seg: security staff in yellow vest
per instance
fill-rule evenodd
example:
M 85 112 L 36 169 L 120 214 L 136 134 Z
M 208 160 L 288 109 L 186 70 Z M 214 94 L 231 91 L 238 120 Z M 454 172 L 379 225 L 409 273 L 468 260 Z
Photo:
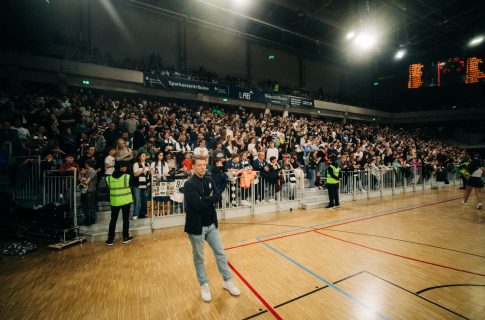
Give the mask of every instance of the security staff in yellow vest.
M 129 216 L 131 204 L 133 203 L 133 199 L 131 189 L 132 180 L 130 179 L 130 175 L 126 173 L 127 171 L 127 165 L 123 162 L 116 164 L 116 169 L 112 176 L 108 176 L 106 179 L 106 183 L 109 190 L 111 209 L 111 220 L 109 226 L 108 238 L 105 244 L 112 247 L 114 241 L 116 225 L 120 209 L 121 209 L 123 216 L 123 243 L 128 243 L 134 238 L 129 236 Z
M 336 157 L 333 157 L 330 159 L 331 163 L 327 168 L 326 173 L 326 180 L 329 200 L 329 204 L 325 208 L 340 208 L 339 199 L 339 184 L 341 177 L 341 171 L 338 166 Z

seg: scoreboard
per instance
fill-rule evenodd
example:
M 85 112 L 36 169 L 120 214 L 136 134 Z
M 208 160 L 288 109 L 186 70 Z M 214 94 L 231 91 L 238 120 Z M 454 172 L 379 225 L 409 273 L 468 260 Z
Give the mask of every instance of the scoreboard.
M 461 84 L 472 84 L 480 82 L 485 82 L 485 65 L 483 59 L 478 57 L 460 58 L 462 57 L 454 57 L 443 61 L 432 62 L 426 65 L 419 63 L 409 65 L 408 74 L 408 88 L 411 89 L 426 87 L 443 86 Z

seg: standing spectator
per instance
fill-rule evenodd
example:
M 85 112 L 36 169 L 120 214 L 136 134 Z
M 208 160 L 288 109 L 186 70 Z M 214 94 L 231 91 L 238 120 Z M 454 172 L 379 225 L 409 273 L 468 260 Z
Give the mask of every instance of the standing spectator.
M 317 156 L 318 150 L 313 150 L 312 152 L 311 150 L 308 160 L 308 167 L 307 165 L 308 173 L 308 178 L 310 182 L 309 186 L 310 190 L 316 190 L 315 184 L 316 176 L 316 171 L 318 164 L 318 160 Z
M 104 162 L 105 174 L 107 177 L 112 175 L 114 173 L 116 162 L 116 157 L 115 159 L 116 154 L 116 150 L 114 147 L 110 147 L 109 149 L 108 147 L 108 155 L 105 157 Z
M 59 122 L 65 127 L 70 127 L 72 131 L 73 130 L 75 129 L 77 121 L 78 121 L 77 116 L 74 112 L 73 108 L 69 107 L 62 113 L 62 114 L 59 119 L 60 120 Z
M 205 269 L 204 254 L 204 243 L 206 240 L 214 253 L 219 271 L 222 276 L 224 281 L 223 288 L 229 291 L 232 295 L 236 296 L 240 295 L 240 291 L 237 287 L 232 279 L 231 273 L 224 252 L 224 248 L 218 228 L 217 216 L 215 208 L 215 204 L 220 201 L 221 197 L 219 190 L 216 187 L 213 179 L 205 176 L 207 161 L 205 157 L 197 155 L 193 159 L 194 175 L 188 179 L 184 186 L 184 195 L 186 206 L 186 221 L 184 231 L 187 232 L 192 246 L 193 258 L 202 299 L 207 302 L 211 301 L 211 295 Z
M 194 155 L 200 155 L 206 157 L 208 157 L 209 153 L 207 147 L 206 149 L 206 144 L 205 140 L 201 140 L 199 146 L 194 149 Z
M 272 140 L 270 143 L 269 141 L 269 146 L 266 152 L 266 159 L 271 159 L 271 157 L 276 157 L 274 158 L 278 159 L 279 155 L 278 149 L 275 146 L 275 144 Z
M 80 170 L 78 179 L 81 183 L 81 203 L 84 215 L 85 215 L 85 225 L 89 226 L 95 223 L 96 219 L 96 194 L 97 176 L 94 167 L 96 164 L 96 159 L 88 159 L 85 163 L 85 168 Z
M 133 160 L 133 151 L 129 148 L 126 145 L 126 141 L 120 138 L 118 141 L 118 143 L 116 151 L 116 162 L 123 163 L 129 168 L 131 160 Z
M 152 162 L 150 161 L 156 160 L 156 155 L 159 151 L 160 153 L 160 148 L 156 146 L 156 142 L 154 137 L 150 137 L 147 143 L 137 150 L 137 154 L 141 152 L 145 153 L 147 156 L 147 161 Z
M 139 121 L 135 118 L 135 114 L 134 112 L 130 112 L 130 114 L 129 119 L 125 120 L 124 124 L 126 129 L 128 132 L 130 137 L 133 137 L 135 131 L 139 126 L 140 125 Z
M 17 155 L 21 153 L 22 149 L 21 144 L 19 137 L 18 131 L 11 128 L 11 126 L 10 122 L 6 121 L 5 120 L 2 124 L 2 128 L 0 131 L 0 144 L 9 145 L 12 147 L 12 152 Z
M 108 128 L 109 129 L 106 129 L 103 135 L 105 138 L 107 148 L 108 147 L 114 147 L 116 146 L 116 142 L 120 137 L 121 133 L 117 130 L 116 125 L 114 122 L 111 122 Z
M 140 126 L 139 125 L 138 130 L 136 130 L 133 136 L 133 149 L 136 150 L 137 150 L 145 145 L 146 141 L 146 136 L 145 134 L 146 130 L 145 126 Z
M 163 152 L 159 151 L 155 157 L 155 161 L 152 162 L 150 166 L 150 170 L 154 180 L 158 182 L 164 181 L 168 181 L 169 177 L 169 169 L 167 161 L 164 158 Z M 170 214 L 170 204 L 171 204 L 169 196 L 157 196 L 152 200 L 159 202 L 159 208 L 156 215 L 165 215 Z
M 90 146 L 94 146 L 97 153 L 104 153 L 106 148 L 106 141 L 103 135 L 99 134 L 100 133 L 96 130 L 92 131 L 90 138 L 88 142 Z
M 174 172 L 178 170 L 178 166 L 176 161 L 173 156 L 172 153 L 168 152 L 169 153 L 165 153 L 166 155 L 167 162 L 170 172 Z
M 134 189 L 135 207 L 133 219 L 146 218 L 147 212 L 147 202 L 149 198 L 150 176 L 150 168 L 146 161 L 146 154 L 142 152 L 137 156 L 137 160 L 133 166 L 134 184 L 133 182 Z

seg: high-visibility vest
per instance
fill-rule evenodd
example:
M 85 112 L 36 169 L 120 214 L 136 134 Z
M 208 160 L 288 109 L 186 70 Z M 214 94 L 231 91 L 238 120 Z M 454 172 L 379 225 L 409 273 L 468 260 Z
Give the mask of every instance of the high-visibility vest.
M 338 184 L 339 182 L 340 181 L 332 177 L 331 176 L 327 169 L 326 180 L 327 184 Z M 334 175 L 338 177 L 340 170 L 340 168 L 336 167 L 335 167 L 332 165 L 328 166 L 331 168 L 332 168 Z
M 110 195 L 110 202 L 111 206 L 117 206 L 115 207 L 121 206 L 132 203 L 133 199 L 130 186 L 129 185 L 130 175 L 124 174 L 119 178 L 115 178 L 109 175 L 106 180 L 109 189 Z
M 469 174 L 467 170 L 466 169 L 469 163 L 470 162 L 464 162 L 463 164 L 459 165 L 459 173 L 460 173 L 465 176 L 468 176 Z

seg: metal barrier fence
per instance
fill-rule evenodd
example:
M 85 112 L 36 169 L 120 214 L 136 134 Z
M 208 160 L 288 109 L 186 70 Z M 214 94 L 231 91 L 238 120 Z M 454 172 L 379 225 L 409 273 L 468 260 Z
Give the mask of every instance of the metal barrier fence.
M 153 218 L 157 218 L 169 216 L 185 214 L 185 206 L 182 200 L 183 198 L 179 193 L 177 198 L 178 190 L 183 184 L 188 177 L 178 177 L 174 179 L 161 179 L 151 174 L 151 195 L 148 210 L 151 210 L 151 214 Z M 175 190 L 175 196 L 173 195 Z
M 301 200 L 304 190 L 303 174 L 299 177 L 290 171 L 281 171 L 277 181 L 257 172 L 249 181 L 242 182 L 242 177 L 229 174 L 226 186 L 221 194 L 222 200 L 216 204 L 216 209 L 224 215 L 227 209 L 242 208 L 248 208 L 251 214 L 254 214 L 254 206 L 265 203 L 283 202 Z M 371 193 L 380 192 L 381 197 L 385 191 L 390 191 L 394 194 L 400 190 L 404 191 L 412 187 L 414 192 L 419 189 L 423 190 L 428 186 L 432 186 L 436 183 L 435 173 L 425 167 L 412 166 L 403 168 L 393 166 L 391 167 L 382 167 L 378 169 L 372 169 L 342 172 L 339 193 L 344 194 L 351 194 L 355 197 L 364 194 L 369 198 Z M 184 214 L 185 210 L 184 203 L 175 201 L 169 196 L 160 195 L 170 193 L 171 188 L 178 189 L 179 183 L 175 182 L 180 180 L 169 182 L 152 179 L 152 188 L 151 209 L 153 218 Z M 448 179 L 454 183 L 459 176 L 456 172 L 451 172 Z
M 67 214 L 73 216 L 73 225 L 77 228 L 77 197 L 76 192 L 77 172 L 76 170 L 63 174 L 62 174 L 57 170 L 51 170 L 47 171 L 44 171 L 41 189 L 42 191 L 42 201 L 43 205 L 51 203 L 67 203 Z
M 254 206 L 263 203 L 275 203 L 275 202 L 300 200 L 303 193 L 303 181 L 295 176 L 294 172 L 286 171 L 282 170 L 280 173 L 278 181 L 272 181 L 261 176 L 259 172 L 255 171 L 250 177 L 236 176 L 229 174 L 225 188 L 221 193 L 221 201 L 216 204 L 216 209 L 224 215 L 228 208 L 249 208 L 252 215 L 254 212 Z M 152 176 L 152 185 L 150 209 L 154 219 L 170 216 L 184 214 L 185 208 L 182 195 L 178 191 L 179 187 L 184 183 L 186 177 L 182 179 L 162 180 Z M 246 178 L 246 182 L 241 180 Z
M 41 170 L 40 169 L 41 161 L 40 156 L 16 156 L 13 158 L 16 165 L 16 171 L 14 188 L 13 192 L 14 200 L 26 200 L 35 201 L 40 191 Z
M 428 186 L 432 186 L 436 185 L 436 173 L 429 167 L 412 166 L 403 168 L 402 167 L 385 167 L 377 169 L 373 169 L 353 171 L 346 171 L 342 172 L 339 192 L 342 194 L 351 194 L 355 195 L 373 192 L 380 192 L 382 195 L 385 190 L 392 190 L 393 195 L 399 188 L 405 191 L 407 187 L 412 187 L 415 192 L 420 188 L 423 190 Z M 456 180 L 460 180 L 460 175 L 455 171 L 447 172 L 447 178 L 450 183 L 456 184 Z

